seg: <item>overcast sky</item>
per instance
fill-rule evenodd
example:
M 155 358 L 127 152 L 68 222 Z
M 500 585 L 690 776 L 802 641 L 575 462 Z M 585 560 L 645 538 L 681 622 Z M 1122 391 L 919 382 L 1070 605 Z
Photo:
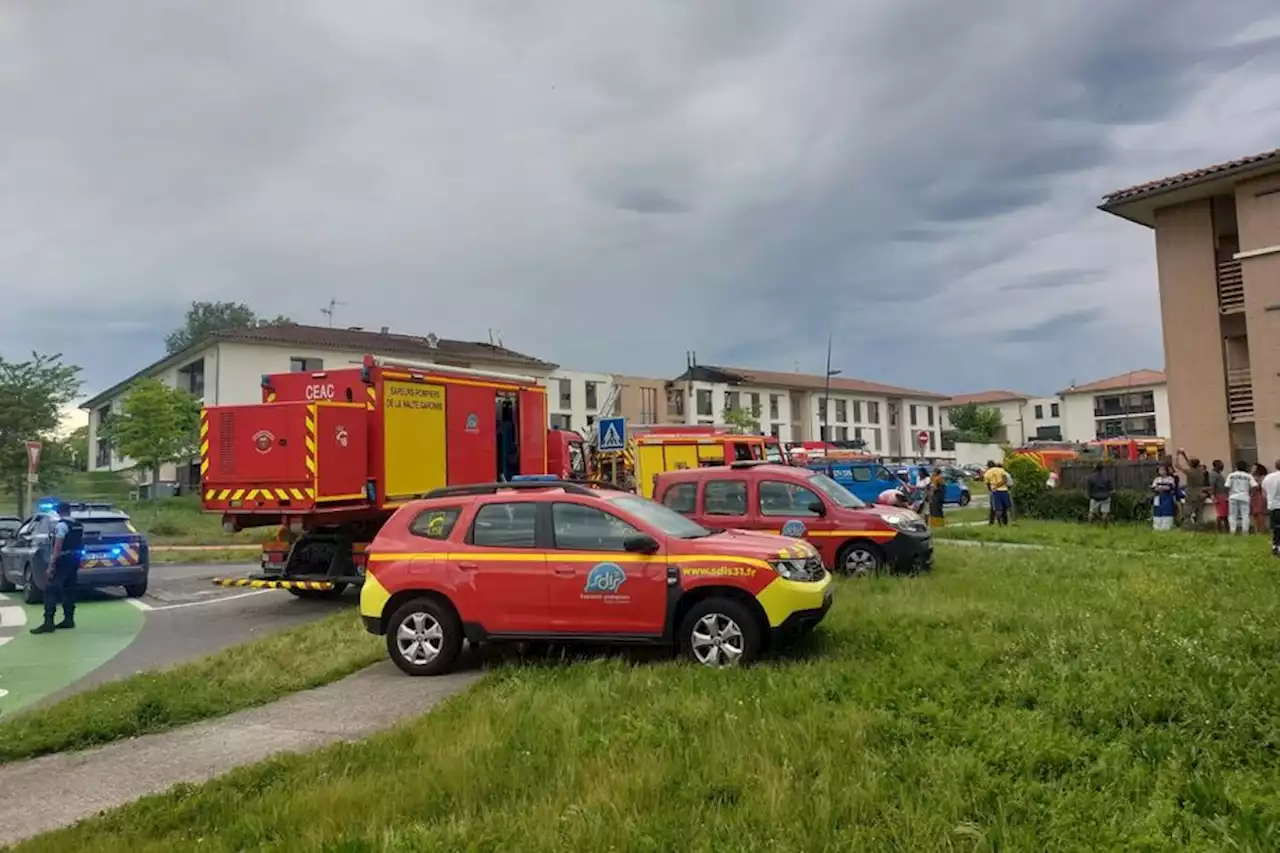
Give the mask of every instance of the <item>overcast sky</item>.
M 191 299 L 245 300 L 260 312 L 322 324 L 321 306 L 340 298 L 339 323 L 477 340 L 498 327 L 507 346 L 579 369 L 674 376 L 692 348 L 703 362 L 820 372 L 828 330 L 835 335 L 835 364 L 848 375 L 948 392 L 1004 387 L 1034 393 L 1163 362 L 1151 232 L 1094 210 L 1101 194 L 1122 186 L 1280 146 L 1280 9 L 1273 0 L 1177 0 L 967 0 L 714 0 L 435 2 L 416 0 L 0 0 L 0 287 L 0 352 L 61 351 L 85 368 L 86 392 L 98 391 L 155 359 Z

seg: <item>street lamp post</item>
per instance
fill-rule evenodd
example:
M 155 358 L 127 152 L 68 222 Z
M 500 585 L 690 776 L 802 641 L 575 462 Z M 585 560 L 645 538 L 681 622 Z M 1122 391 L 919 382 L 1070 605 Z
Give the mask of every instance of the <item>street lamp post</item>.
M 832 337 L 829 333 L 826 357 L 826 365 L 822 420 L 822 434 L 821 439 L 825 444 L 830 441 L 829 419 L 830 409 L 830 381 L 833 376 L 839 375 L 842 371 L 838 370 L 832 370 L 831 366 L 832 344 Z

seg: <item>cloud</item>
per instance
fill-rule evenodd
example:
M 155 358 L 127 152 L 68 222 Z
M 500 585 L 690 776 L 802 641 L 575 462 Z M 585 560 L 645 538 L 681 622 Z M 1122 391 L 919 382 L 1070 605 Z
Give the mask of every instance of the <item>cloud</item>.
M 346 300 L 340 322 L 475 339 L 497 326 L 510 346 L 577 368 L 676 375 L 689 348 L 704 361 L 820 371 L 829 331 L 846 374 L 951 392 L 1002 386 L 1048 391 L 1070 380 L 1162 362 L 1151 233 L 1093 210 L 1102 192 L 1273 146 L 1280 124 L 1278 17 L 1267 0 L 1239 0 L 1229 16 L 1194 0 L 1032 5 L 1011 0 L 777 3 L 737 0 L 613 4 L 552 0 L 532 6 L 484 0 L 462 4 L 270 0 L 246 3 L 134 0 L 123 7 L 17 0 L 0 13 L 0 198 L 0 282 L 22 309 L 0 315 L 3 353 L 58 349 L 85 366 L 90 391 L 122 378 L 161 353 L 163 337 L 193 298 L 246 300 L 260 311 L 318 323 L 330 297 Z

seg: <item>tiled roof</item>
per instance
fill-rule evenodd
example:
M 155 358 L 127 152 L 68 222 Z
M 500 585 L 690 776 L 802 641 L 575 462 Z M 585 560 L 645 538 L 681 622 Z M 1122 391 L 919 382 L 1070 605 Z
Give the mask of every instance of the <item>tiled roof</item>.
M 1006 402 L 1026 401 L 1032 399 L 1030 395 L 1004 390 L 991 390 L 955 396 L 948 399 L 944 405 L 951 406 L 959 406 L 971 404 L 990 404 Z
M 479 362 L 499 368 L 553 370 L 557 365 L 499 346 L 482 342 L 436 339 L 433 347 L 428 337 L 366 331 L 362 329 L 325 327 L 293 324 L 242 329 L 230 329 L 216 332 L 179 351 L 149 365 L 84 402 L 80 408 L 91 408 L 114 396 L 135 380 L 183 362 L 197 351 L 219 342 L 292 346 L 311 350 L 338 350 L 453 364 Z
M 1163 384 L 1167 381 L 1165 371 L 1150 369 L 1139 369 L 1130 372 L 1080 385 L 1074 385 L 1059 392 L 1059 394 L 1095 393 L 1105 391 L 1123 390 L 1136 387 L 1146 387 Z
M 1106 207 L 1175 189 L 1186 185 L 1240 171 L 1250 170 L 1273 163 L 1280 167 L 1280 148 L 1270 151 L 1186 172 L 1114 191 L 1104 196 L 1102 206 Z
M 791 372 L 758 370 L 747 368 L 701 365 L 707 368 L 738 377 L 742 383 L 783 388 L 801 388 L 809 390 L 823 390 L 826 386 L 826 379 L 820 375 Z M 946 395 L 861 380 L 835 376 L 830 379 L 830 390 L 874 395 L 912 397 L 921 399 L 944 400 Z

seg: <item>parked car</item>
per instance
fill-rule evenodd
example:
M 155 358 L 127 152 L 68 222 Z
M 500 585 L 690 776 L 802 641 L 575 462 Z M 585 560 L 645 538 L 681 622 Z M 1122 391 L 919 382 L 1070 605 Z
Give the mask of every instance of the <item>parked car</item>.
M 127 514 L 104 504 L 72 504 L 72 516 L 84 526 L 83 547 L 77 585 L 78 589 L 122 586 L 129 597 L 139 597 L 145 594 L 149 578 L 149 551 L 146 537 L 137 531 Z M 43 513 L 22 521 L 14 533 L 0 548 L 0 591 L 9 592 L 21 586 L 26 603 L 37 604 L 43 601 L 55 516 Z
M 450 670 L 465 638 L 471 643 L 497 641 L 580 641 L 678 646 L 692 661 L 715 667 L 749 663 L 771 644 L 811 631 L 830 608 L 834 589 L 817 550 L 803 542 L 765 533 L 711 530 L 642 496 L 566 482 L 523 481 L 442 488 L 402 507 L 384 524 L 368 549 L 368 572 L 361 590 L 360 613 L 367 631 L 385 637 L 390 660 L 409 675 L 434 675 Z
M 791 521 L 800 522 L 803 530 L 799 535 L 820 551 L 824 564 L 833 571 L 860 577 L 886 568 L 906 572 L 929 568 L 933 561 L 933 544 L 930 530 L 922 517 L 909 509 L 868 504 L 833 479 L 820 472 L 794 467 L 755 463 L 735 463 L 728 467 L 679 470 L 659 474 L 654 496 L 666 506 L 708 528 L 725 528 L 778 533 Z
M 945 483 L 944 504 L 966 506 L 971 502 L 972 497 L 963 470 L 950 466 L 944 466 L 941 470 Z M 919 465 L 914 466 L 901 466 L 894 469 L 893 473 L 905 482 L 914 486 L 918 478 Z M 931 474 L 933 469 L 927 466 Z
M 18 516 L 0 515 L 0 545 L 13 537 L 22 523 L 22 519 Z

